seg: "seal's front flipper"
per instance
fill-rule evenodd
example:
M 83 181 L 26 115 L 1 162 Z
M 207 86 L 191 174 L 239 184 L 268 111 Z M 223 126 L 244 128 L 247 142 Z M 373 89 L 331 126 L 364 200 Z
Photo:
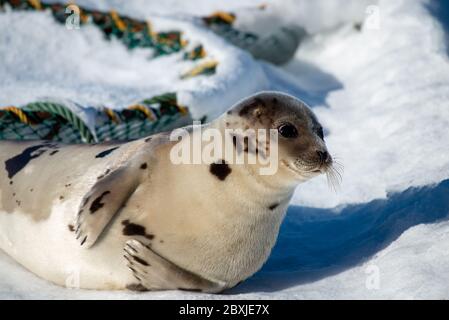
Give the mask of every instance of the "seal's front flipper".
M 108 224 L 114 216 L 123 206 L 136 189 L 139 183 L 138 179 L 129 166 L 123 166 L 110 173 L 108 171 L 102 176 L 98 177 L 98 181 L 84 197 L 77 215 L 75 227 L 76 236 L 80 243 L 87 248 L 91 247 L 102 233 Z
M 222 291 L 227 288 L 226 284 L 221 281 L 206 279 L 198 275 L 188 271 L 167 260 L 155 252 L 149 247 L 136 240 L 128 240 L 125 246 L 125 257 L 128 262 L 128 266 L 139 283 L 149 290 L 175 289 L 197 291 L 212 293 L 217 293 Z

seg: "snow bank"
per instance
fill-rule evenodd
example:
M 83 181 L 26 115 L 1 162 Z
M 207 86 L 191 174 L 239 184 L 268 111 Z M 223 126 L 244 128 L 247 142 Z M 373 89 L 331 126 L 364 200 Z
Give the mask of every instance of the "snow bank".
M 129 52 L 118 40 L 106 41 L 100 31 L 94 26 L 87 26 L 77 30 L 69 30 L 54 20 L 50 13 L 26 12 L 10 12 L 0 14 L 0 58 L 2 62 L 0 66 L 0 105 L 24 104 L 46 96 L 68 99 L 87 105 L 97 105 L 101 103 L 114 108 L 120 108 L 161 93 L 177 91 L 180 103 L 189 106 L 193 116 L 199 118 L 206 115 L 211 119 L 221 114 L 234 102 L 254 92 L 267 87 L 267 81 L 261 68 L 247 53 L 229 45 L 213 33 L 197 26 L 191 21 L 182 21 L 169 18 L 149 17 L 156 31 L 171 30 L 183 30 L 190 43 L 189 48 L 202 43 L 208 53 L 208 57 L 219 61 L 216 74 L 212 76 L 202 76 L 181 80 L 180 75 L 193 68 L 197 62 L 184 61 L 181 53 L 151 59 L 149 50 L 139 49 Z
M 326 206 L 331 207 L 344 203 L 364 202 L 385 197 L 388 191 L 401 191 L 411 186 L 418 186 L 440 181 L 448 177 L 449 159 L 447 152 L 449 113 L 447 106 L 449 91 L 449 68 L 444 30 L 428 12 L 425 1 L 410 2 L 406 1 L 380 2 L 380 22 L 379 29 L 364 28 L 359 32 L 349 26 L 328 35 L 319 35 L 301 47 L 297 54 L 298 59 L 285 68 L 292 71 L 301 78 L 302 67 L 297 61 L 308 63 L 331 74 L 338 79 L 343 89 L 334 91 L 324 88 L 327 106 L 316 106 L 315 111 L 328 132 L 327 141 L 329 147 L 345 166 L 344 180 L 341 193 L 334 195 L 320 179 L 300 187 L 296 195 L 295 203 L 313 206 Z

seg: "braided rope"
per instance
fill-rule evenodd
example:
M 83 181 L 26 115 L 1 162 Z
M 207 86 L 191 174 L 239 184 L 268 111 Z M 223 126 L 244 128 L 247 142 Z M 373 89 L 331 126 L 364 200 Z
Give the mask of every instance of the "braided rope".
M 126 30 L 126 25 L 124 21 L 119 17 L 118 13 L 114 10 L 113 9 L 110 13 L 111 17 L 114 22 L 116 27 L 122 32 Z
M 34 103 L 30 103 L 24 106 L 24 110 L 37 111 L 46 111 L 60 116 L 69 122 L 72 126 L 78 130 L 81 136 L 82 140 L 89 143 L 95 141 L 94 136 L 84 122 L 74 113 L 68 108 L 60 104 L 53 103 L 49 102 L 36 102 Z
M 157 118 L 156 116 L 151 110 L 150 112 L 150 108 L 148 108 L 141 104 L 138 104 L 128 107 L 129 110 L 137 110 L 145 114 L 146 117 L 151 121 L 157 120 L 155 119 Z
M 29 125 L 31 124 L 31 122 L 27 116 L 20 108 L 12 106 L 7 106 L 9 107 L 0 108 L 0 110 L 12 112 L 22 123 Z
M 119 123 L 120 122 L 119 118 L 116 113 L 112 109 L 104 107 L 104 111 L 110 120 L 115 123 Z
M 41 0 L 28 0 L 29 4 L 34 8 L 37 10 L 42 10 L 42 5 L 40 1 Z
M 181 79 L 185 79 L 189 78 L 194 77 L 201 74 L 206 74 L 215 73 L 216 67 L 219 63 L 215 60 L 211 60 L 200 64 L 195 67 L 187 72 L 181 75 Z
M 70 108 L 63 103 L 45 102 L 31 103 L 25 106 L 0 108 L 0 139 L 15 140 L 52 140 L 67 143 L 74 143 L 100 141 L 127 141 L 141 138 L 155 133 L 172 129 L 181 126 L 189 124 L 191 120 L 188 108 L 177 103 L 176 93 L 167 93 L 145 100 L 122 110 L 115 110 L 105 107 L 97 110 L 93 117 L 95 127 L 89 129 L 82 119 L 72 112 Z
M 220 22 L 221 23 L 225 23 L 231 25 L 235 21 L 236 17 L 233 13 L 226 12 L 222 11 L 217 11 L 208 16 L 203 18 L 204 21 L 208 24 Z
M 117 38 L 129 49 L 133 49 L 137 47 L 148 48 L 154 49 L 154 57 L 175 53 L 185 49 L 189 42 L 182 36 L 182 32 L 178 31 L 160 32 L 154 32 L 150 22 L 130 18 L 126 16 L 119 15 L 115 10 L 108 12 L 101 12 L 77 6 L 80 19 L 81 25 L 85 25 L 90 21 L 99 28 L 106 36 L 109 40 L 113 36 Z M 47 9 L 51 11 L 55 19 L 61 23 L 65 23 L 67 15 L 66 11 L 66 6 L 59 3 L 46 3 L 39 0 L 0 0 L 0 8 L 7 4 L 14 10 L 35 10 L 40 11 Z M 184 57 L 185 60 L 192 60 L 205 59 L 207 54 L 202 45 L 196 47 L 189 52 L 185 52 Z M 183 79 L 194 76 L 205 75 L 210 75 L 215 72 L 215 68 L 199 68 L 195 67 L 190 72 L 188 77 L 181 75 L 180 78 Z M 232 23 L 234 16 L 225 12 L 218 12 L 214 19 L 221 21 L 228 21 Z

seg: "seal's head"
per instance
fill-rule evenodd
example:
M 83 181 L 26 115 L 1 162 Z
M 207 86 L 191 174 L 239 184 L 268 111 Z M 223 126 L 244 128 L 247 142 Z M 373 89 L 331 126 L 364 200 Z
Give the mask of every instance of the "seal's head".
M 225 127 L 233 129 L 237 128 L 248 129 L 274 129 L 278 134 L 278 171 L 276 175 L 299 182 L 305 181 L 322 173 L 326 173 L 331 180 L 337 173 L 333 166 L 334 161 L 328 151 L 324 140 L 323 129 L 313 112 L 303 102 L 292 96 L 278 92 L 260 92 L 241 101 L 231 108 L 224 117 Z

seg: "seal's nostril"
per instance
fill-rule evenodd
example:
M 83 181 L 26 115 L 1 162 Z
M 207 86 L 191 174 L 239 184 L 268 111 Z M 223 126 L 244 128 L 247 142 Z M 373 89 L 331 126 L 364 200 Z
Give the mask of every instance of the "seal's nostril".
M 329 153 L 326 151 L 316 151 L 319 157 L 320 161 L 320 163 L 324 163 L 328 161 L 329 159 Z

